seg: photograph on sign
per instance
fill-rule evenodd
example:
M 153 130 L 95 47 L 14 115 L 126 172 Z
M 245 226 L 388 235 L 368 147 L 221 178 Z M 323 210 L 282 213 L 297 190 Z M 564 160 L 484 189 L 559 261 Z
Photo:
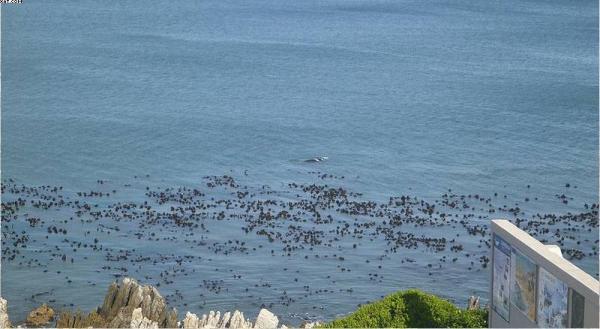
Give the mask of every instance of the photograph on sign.
M 510 261 L 511 248 L 508 243 L 497 236 L 494 237 L 494 247 L 493 260 L 494 264 L 493 269 L 493 285 L 492 290 L 493 294 L 492 299 L 493 308 L 504 320 L 509 321 L 509 311 L 510 307 L 509 303 L 510 277 L 510 273 L 511 259 Z
M 538 326 L 545 328 L 562 328 L 567 327 L 568 288 L 566 284 L 557 278 L 545 269 L 540 267 L 538 280 L 539 284 L 538 291 Z
M 511 290 L 511 302 L 532 321 L 535 322 L 535 291 L 537 283 L 536 280 L 537 273 L 536 268 L 536 264 L 532 262 L 529 258 L 513 247 L 511 255 L 511 279 L 512 283 Z

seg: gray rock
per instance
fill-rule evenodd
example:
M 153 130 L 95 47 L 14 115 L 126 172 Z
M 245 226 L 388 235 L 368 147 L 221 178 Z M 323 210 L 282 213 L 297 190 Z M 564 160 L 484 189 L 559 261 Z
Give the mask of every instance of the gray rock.
M 208 315 L 204 313 L 200 319 L 196 314 L 187 312 L 183 322 L 183 329 L 223 329 L 227 328 L 232 329 L 250 329 L 253 327 L 251 322 L 244 319 L 243 313 L 237 310 L 232 313 L 230 312 L 226 312 L 221 316 L 221 312 L 210 311 Z
M 311 329 L 316 327 L 317 326 L 321 325 L 322 323 L 318 321 L 314 322 L 305 322 L 301 324 L 300 328 L 307 329 Z
M 85 323 L 92 322 L 95 324 L 104 323 L 106 327 L 117 328 L 129 328 L 133 325 L 145 328 L 153 328 L 155 323 L 157 327 L 177 328 L 177 313 L 175 309 L 168 310 L 165 300 L 155 288 L 147 285 L 143 286 L 139 284 L 134 280 L 130 278 L 124 278 L 120 284 L 113 282 L 109 287 L 102 306 L 95 311 L 86 316 L 79 314 L 66 314 L 64 319 L 60 319 L 60 323 L 64 326 L 75 326 L 79 323 Z M 93 318 L 89 317 L 97 312 L 97 315 Z
M 0 328 L 9 328 L 11 327 L 11 323 L 10 323 L 7 311 L 7 301 L 4 299 L 0 297 Z
M 187 312 L 185 317 L 183 321 L 183 328 L 186 329 L 194 329 L 199 328 L 199 319 L 196 314 L 189 312 Z
M 479 297 L 474 296 L 470 296 L 468 300 L 467 310 L 475 310 L 480 308 L 480 301 Z
M 116 282 L 113 282 L 109 287 L 107 294 L 105 296 L 104 302 L 100 309 L 99 313 L 102 317 L 106 318 L 110 317 L 108 313 L 111 309 L 112 304 L 113 305 L 118 290 L 118 286 Z
M 168 328 L 177 328 L 179 327 L 177 317 L 177 312 L 175 308 L 172 308 L 171 310 L 167 312 L 165 323 L 165 327 Z
M 247 329 L 252 327 L 252 324 L 244 319 L 244 317 L 243 313 L 237 310 L 235 310 L 229 322 L 228 328 L 237 329 Z
M 55 311 L 44 303 L 43 305 L 35 309 L 30 312 L 26 319 L 26 323 L 27 327 L 44 327 L 54 319 Z
M 218 311 L 215 313 L 214 311 L 210 311 L 209 314 L 208 318 L 205 325 L 203 326 L 206 328 L 217 328 L 217 325 L 220 319 L 220 312 Z
M 277 326 L 279 322 L 278 318 L 272 313 L 266 309 L 262 308 L 260 311 L 254 325 L 254 329 L 277 329 Z
M 221 319 L 217 325 L 218 328 L 226 328 L 226 326 L 229 322 L 231 315 L 231 313 L 230 312 L 226 312 Z
M 128 313 L 126 309 L 120 309 L 114 317 L 110 320 L 109 325 L 110 328 L 128 328 L 130 325 L 132 317 L 132 313 Z
M 147 318 L 143 316 L 141 308 L 135 308 L 132 313 L 130 324 L 130 328 L 149 329 L 153 329 L 158 328 L 158 323 Z

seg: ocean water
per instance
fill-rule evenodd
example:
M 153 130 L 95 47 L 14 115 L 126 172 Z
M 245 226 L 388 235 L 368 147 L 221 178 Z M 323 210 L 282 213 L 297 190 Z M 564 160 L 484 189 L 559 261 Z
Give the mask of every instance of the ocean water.
M 509 205 L 519 201 L 528 216 L 537 213 L 559 214 L 584 212 L 584 204 L 598 201 L 598 5 L 597 1 L 511 0 L 498 2 L 421 0 L 186 1 L 166 2 L 40 1 L 26 0 L 20 5 L 2 5 L 2 178 L 30 186 L 50 185 L 63 186 L 66 194 L 96 189 L 99 178 L 116 191 L 119 201 L 143 201 L 146 187 L 161 188 L 183 186 L 204 188 L 203 176 L 229 174 L 256 191 L 263 185 L 285 192 L 290 182 L 323 183 L 313 171 L 345 177 L 333 183 L 363 194 L 362 198 L 386 202 L 390 196 L 412 195 L 429 200 L 439 199 L 449 189 L 458 194 L 508 195 Z M 222 255 L 178 241 L 163 243 L 128 238 L 137 230 L 134 223 L 117 222 L 122 236 L 101 236 L 104 247 L 134 249 L 138 255 L 183 254 L 201 255 L 212 260 L 188 264 L 196 272 L 159 288 L 181 312 L 239 308 L 253 316 L 264 302 L 287 322 L 297 324 L 304 319 L 329 319 L 354 310 L 358 304 L 401 289 L 416 287 L 435 292 L 462 305 L 472 293 L 488 298 L 488 268 L 465 272 L 466 259 L 426 277 L 422 269 L 440 256 L 427 250 L 406 250 L 387 260 L 379 273 L 384 280 L 369 280 L 378 266 L 363 261 L 381 255 L 383 245 L 363 241 L 359 249 L 340 250 L 353 272 L 340 272 L 338 263 L 297 257 L 272 257 L 268 252 Z M 2 261 L 2 296 L 8 300 L 11 317 L 22 320 L 31 308 L 47 301 L 59 309 L 73 303 L 86 311 L 99 304 L 114 273 L 99 270 L 108 261 L 91 251 L 88 259 L 65 265 L 48 257 L 45 268 Z M 212 223 L 211 241 L 227 240 L 240 232 L 235 222 Z M 31 230 L 32 239 L 23 253 L 34 253 L 60 241 L 42 242 L 45 231 Z M 155 284 L 161 263 L 138 273 L 128 272 L 142 282 Z M 69 218 L 68 210 L 38 212 L 48 223 Z M 598 255 L 575 262 L 597 278 Z M 69 224 L 69 239 L 82 240 L 88 225 Z M 434 227 L 418 231 L 433 236 L 454 235 L 454 230 Z M 215 293 L 202 286 L 202 280 L 222 280 L 223 291 Z M 598 233 L 597 225 L 580 237 L 592 240 L 581 248 L 590 252 Z M 253 234 L 240 236 L 251 246 L 265 242 Z M 474 240 L 464 244 L 478 255 L 487 254 Z M 327 161 L 307 164 L 304 159 L 327 155 Z M 555 198 L 558 193 L 574 198 L 566 205 Z M 177 236 L 176 232 L 157 229 L 158 236 Z M 288 305 L 277 303 L 288 295 L 296 300 Z M 400 263 L 401 256 L 417 259 L 416 263 Z M 314 290 L 326 288 L 336 291 L 318 295 Z M 244 275 L 242 280 L 232 280 L 230 272 Z M 301 299 L 309 282 L 312 294 Z M 47 291 L 51 292 L 36 299 L 29 296 Z M 292 281 L 293 270 L 302 280 Z

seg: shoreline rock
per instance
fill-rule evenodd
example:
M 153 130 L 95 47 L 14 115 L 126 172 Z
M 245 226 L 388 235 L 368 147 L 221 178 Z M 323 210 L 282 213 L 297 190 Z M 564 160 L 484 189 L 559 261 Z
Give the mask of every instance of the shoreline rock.
M 0 297 L 0 328 L 9 328 L 12 326 L 8 316 L 7 307 L 7 301 L 4 299 Z
M 148 285 L 143 286 L 133 279 L 129 278 L 124 278 L 119 285 L 114 281 L 109 287 L 103 303 L 101 307 L 87 315 L 64 313 L 61 314 L 57 323 L 57 327 L 67 327 L 72 328 L 88 326 L 95 326 L 102 322 L 104 327 L 113 328 L 177 328 L 177 314 L 175 309 L 168 310 L 165 301 L 156 288 Z
M 147 318 L 143 316 L 141 308 L 136 308 L 132 313 L 131 317 L 130 328 L 158 329 L 158 323 Z
M 323 324 L 323 323 L 319 321 L 311 322 L 306 322 L 306 321 L 301 324 L 300 328 L 305 329 L 312 329 Z
M 31 311 L 28 315 L 26 321 L 26 325 L 29 327 L 43 327 L 47 324 L 54 320 L 54 316 L 55 314 L 54 310 L 45 304 Z
M 211 311 L 207 314 L 203 314 L 200 318 L 195 313 L 187 312 L 183 322 L 182 328 L 187 329 L 221 329 L 225 328 L 234 329 L 276 329 L 279 322 L 278 317 L 266 309 L 262 308 L 259 313 L 254 324 L 254 326 L 250 320 L 244 318 L 243 313 L 236 309 L 233 313 L 229 312 L 225 312 L 222 317 L 220 312 Z M 279 329 L 288 327 L 282 326 Z
M 283 325 L 279 327 L 279 318 L 267 309 L 261 309 L 254 323 L 244 317 L 243 313 L 238 310 L 231 312 L 210 311 L 200 317 L 194 313 L 188 312 L 182 322 L 178 321 L 176 309 L 169 309 L 165 300 L 154 286 L 142 285 L 132 278 L 123 278 L 121 282 L 112 282 L 109 287 L 101 306 L 89 313 L 65 311 L 60 312 L 56 321 L 56 328 L 137 328 L 144 329 L 167 328 L 204 329 L 288 329 Z M 54 311 L 44 303 L 42 306 L 32 311 L 27 318 L 25 326 L 30 327 L 47 327 L 55 317 Z M 7 312 L 7 301 L 0 297 L 0 328 L 7 328 L 11 327 Z
M 261 309 L 257 317 L 254 328 L 257 329 L 276 329 L 279 322 L 278 318 L 272 313 L 266 309 L 262 308 L 264 309 Z

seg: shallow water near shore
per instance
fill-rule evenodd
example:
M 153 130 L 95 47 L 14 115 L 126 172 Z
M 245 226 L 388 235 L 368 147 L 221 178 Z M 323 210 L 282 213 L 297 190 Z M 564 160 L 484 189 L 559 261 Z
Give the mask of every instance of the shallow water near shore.
M 263 303 L 288 323 L 298 324 L 304 319 L 329 319 L 354 310 L 357 305 L 397 290 L 415 287 L 441 295 L 463 305 L 470 294 L 487 298 L 489 273 L 478 260 L 489 252 L 482 235 L 469 235 L 465 227 L 486 226 L 491 217 L 532 220 L 536 214 L 566 215 L 592 212 L 587 206 L 598 201 L 597 2 L 519 1 L 486 4 L 467 1 L 226 1 L 163 3 L 82 2 L 70 3 L 27 1 L 20 6 L 2 6 L 2 152 L 3 203 L 25 198 L 28 202 L 8 223 L 3 212 L 2 242 L 13 242 L 24 230 L 30 238 L 13 261 L 3 245 L 2 296 L 8 300 L 11 318 L 18 321 L 43 301 L 55 306 L 88 310 L 100 304 L 110 281 L 125 275 L 156 285 L 178 312 L 239 309 L 254 317 Z M 291 184 L 324 185 L 362 194 L 349 199 L 387 205 L 390 197 L 407 195 L 432 204 L 464 195 L 473 208 L 460 210 L 437 205 L 438 212 L 468 216 L 467 223 L 442 223 L 439 213 L 432 213 L 433 224 L 414 227 L 414 221 L 394 230 L 447 240 L 443 252 L 420 244 L 418 248 L 399 247 L 394 253 L 381 231 L 372 231 L 388 217 L 346 214 L 328 208 L 318 212 L 332 215 L 333 223 L 315 223 L 314 213 L 297 215 L 307 223 L 279 221 L 245 233 L 246 219 L 228 217 L 246 212 L 240 207 L 209 208 L 207 216 L 198 219 L 210 232 L 168 223 L 139 225 L 146 219 L 93 218 L 73 204 L 43 210 L 30 205 L 41 196 L 8 190 L 22 184 L 28 187 L 63 186 L 63 190 L 40 194 L 114 210 L 115 203 L 151 204 L 154 210 L 167 213 L 182 204 L 172 200 L 162 205 L 144 193 L 182 187 L 203 192 L 192 199 L 211 205 L 217 200 L 297 202 L 316 199 Z M 289 224 L 323 231 L 323 242 L 336 238 L 331 246 L 319 245 L 286 253 L 280 238 L 271 243 L 259 230 L 293 234 Z M 597 221 L 572 234 L 582 243 L 566 238 L 563 250 L 571 248 L 593 253 L 598 233 Z M 597 279 L 598 254 L 572 260 Z M 363 238 L 330 232 L 345 223 L 367 232 Z M 237 187 L 208 185 L 213 175 L 234 177 Z M 91 245 L 96 238 L 103 251 L 71 246 L 74 241 Z M 109 197 L 81 197 L 77 192 L 109 192 Z M 476 194 L 492 202 L 497 212 L 489 213 L 489 203 L 473 199 Z M 237 240 L 245 243 L 248 251 L 230 250 Z M 67 229 L 67 234 L 47 232 L 49 225 Z M 329 159 L 315 164 L 303 161 L 320 155 Z M 566 223 L 551 225 L 544 219 L 542 227 L 565 229 Z M 225 211 L 226 221 L 212 218 L 216 210 Z M 45 222 L 32 228 L 27 218 L 39 218 Z M 524 213 L 497 210 L 518 205 Z M 546 236 L 550 244 L 569 234 Z M 449 249 L 459 243 L 464 247 L 459 253 Z M 353 226 L 374 221 L 374 227 Z M 118 255 L 134 248 L 126 259 Z M 241 200 L 235 193 L 250 192 Z M 417 218 L 427 217 L 415 208 Z

